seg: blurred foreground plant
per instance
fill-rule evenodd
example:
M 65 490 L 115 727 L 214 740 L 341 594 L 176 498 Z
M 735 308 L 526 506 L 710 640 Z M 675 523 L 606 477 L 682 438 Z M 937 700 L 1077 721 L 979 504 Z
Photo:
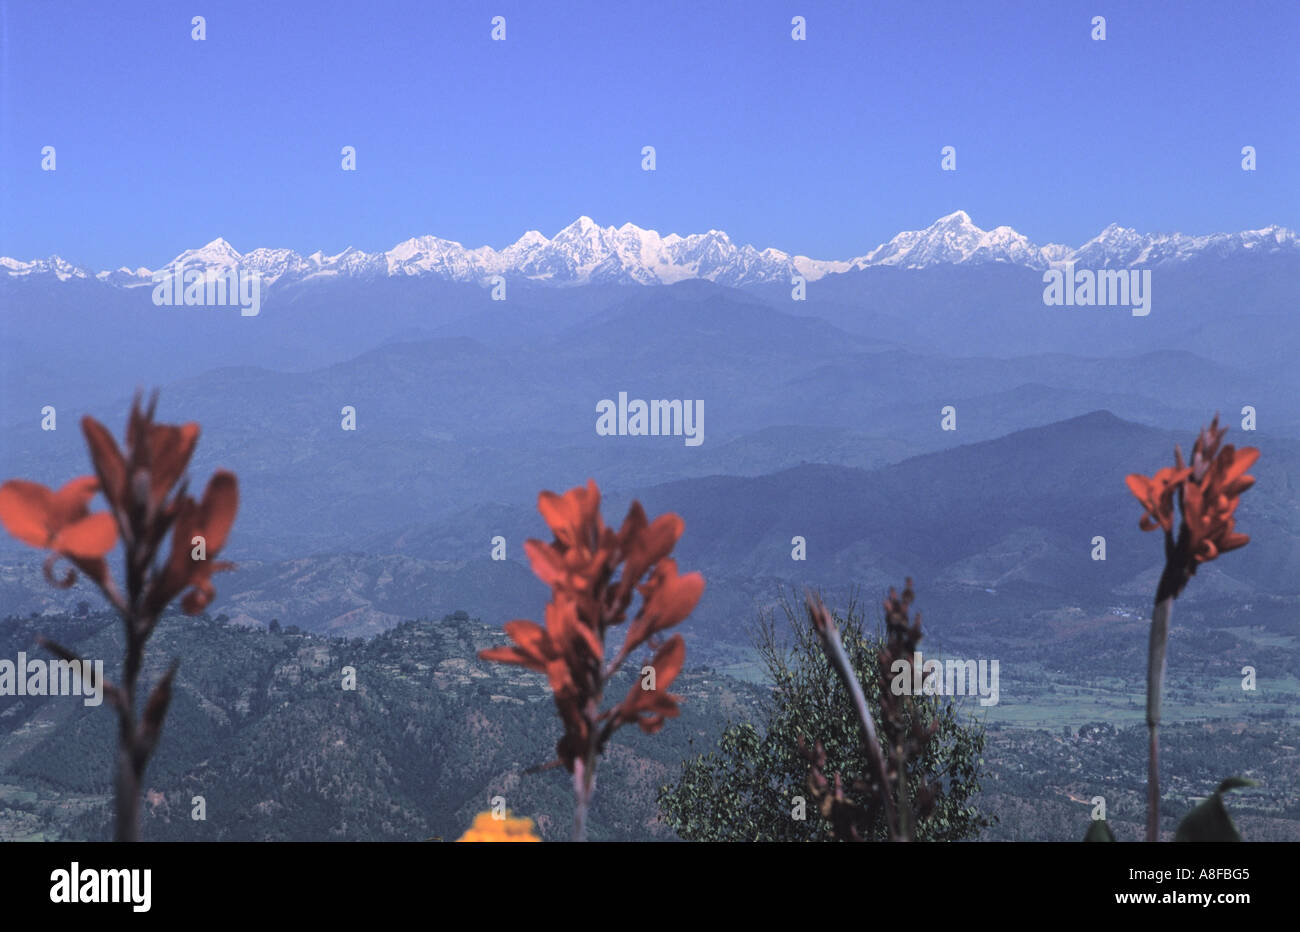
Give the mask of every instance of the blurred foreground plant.
M 43 565 L 47 581 L 61 589 L 74 585 L 78 569 L 97 585 L 124 623 L 126 644 L 121 684 L 104 683 L 104 693 L 118 713 L 118 753 L 115 767 L 116 841 L 138 841 L 141 781 L 144 770 L 157 745 L 170 699 L 176 661 L 150 691 L 141 718 L 135 715 L 136 688 L 145 646 L 166 606 L 183 593 L 182 608 L 186 614 L 199 615 L 215 596 L 211 575 L 232 566 L 215 560 L 229 535 L 239 501 L 235 474 L 222 470 L 212 476 L 200 502 L 189 496 L 184 474 L 198 440 L 199 428 L 194 422 L 176 426 L 153 422 L 156 394 L 143 410 L 137 396 L 128 418 L 125 453 L 121 452 L 110 433 L 96 420 L 86 415 L 81 424 L 96 475 L 75 478 L 56 491 L 30 481 L 15 479 L 0 485 L 0 522 L 17 540 L 51 552 Z M 106 557 L 121 536 L 123 546 L 124 584 L 121 588 L 110 574 Z M 40 644 L 81 670 L 80 657 L 54 641 L 40 637 Z M 88 504 L 102 492 L 109 510 L 91 513 Z M 53 571 L 60 558 L 74 566 L 60 579 Z M 171 549 L 164 561 L 154 564 L 170 532 Z
M 572 776 L 575 799 L 574 840 L 585 840 L 587 815 L 594 789 L 597 760 L 613 733 L 622 725 L 636 723 L 646 733 L 658 732 L 667 717 L 677 717 L 679 697 L 666 692 L 684 664 L 685 645 L 680 633 L 661 643 L 658 634 L 684 621 L 699 601 L 706 583 L 700 573 L 678 574 L 676 562 L 669 555 L 683 531 L 683 519 L 669 512 L 648 523 L 641 504 L 633 502 L 619 532 L 605 526 L 600 513 L 600 492 L 593 480 L 562 495 L 542 491 L 537 508 L 555 535 L 551 544 L 533 538 L 524 545 L 535 574 L 553 590 L 545 612 L 545 627 L 529 620 L 513 620 L 504 626 L 514 645 L 481 650 L 481 659 L 522 666 L 547 675 L 565 732 L 557 743 L 557 760 Z M 647 642 L 656 651 L 620 703 L 601 710 L 605 688 L 632 652 Z M 621 646 L 610 660 L 605 659 L 608 629 L 625 622 L 634 594 L 642 595 L 641 607 L 628 626 Z

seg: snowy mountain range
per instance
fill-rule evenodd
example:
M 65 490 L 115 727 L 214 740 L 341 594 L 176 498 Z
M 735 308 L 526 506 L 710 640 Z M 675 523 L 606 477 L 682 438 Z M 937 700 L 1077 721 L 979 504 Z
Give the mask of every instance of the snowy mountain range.
M 368 253 L 351 248 L 330 257 L 317 252 L 304 256 L 288 249 L 258 248 L 242 254 L 222 238 L 182 253 L 169 263 L 215 275 L 231 267 L 259 272 L 265 285 L 339 278 L 430 276 L 436 279 L 483 284 L 498 275 L 560 285 L 593 283 L 666 284 L 686 279 L 705 279 L 732 287 L 790 280 L 796 273 L 808 280 L 874 267 L 920 269 L 943 265 L 1006 264 L 1040 270 L 1068 262 L 1090 268 L 1147 267 L 1204 256 L 1285 252 L 1300 255 L 1300 239 L 1294 231 L 1275 225 L 1258 230 L 1197 236 L 1182 234 L 1142 234 L 1114 223 L 1077 249 L 1059 244 L 1038 245 L 1008 226 L 981 229 L 961 210 L 942 217 L 923 230 L 902 232 L 862 256 L 845 261 L 826 261 L 733 243 L 727 233 L 717 230 L 686 236 L 664 235 L 632 225 L 602 227 L 584 215 L 550 238 L 531 230 L 500 252 L 487 246 L 467 248 L 457 242 L 427 235 L 406 240 L 384 253 Z M 7 278 L 97 279 L 111 285 L 129 287 L 151 284 L 152 270 L 123 268 L 95 273 L 53 256 L 29 262 L 0 257 L 0 268 Z

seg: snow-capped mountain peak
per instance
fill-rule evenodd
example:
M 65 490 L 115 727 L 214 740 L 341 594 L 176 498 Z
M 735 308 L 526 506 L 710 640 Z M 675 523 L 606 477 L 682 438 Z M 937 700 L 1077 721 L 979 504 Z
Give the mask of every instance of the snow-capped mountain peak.
M 974 225 L 969 215 L 966 211 L 959 209 L 935 221 L 932 227 L 949 228 L 974 228 Z
M 965 211 L 958 210 L 937 220 L 924 230 L 902 232 L 864 256 L 852 261 L 853 266 L 860 269 L 872 266 L 892 266 L 901 268 L 918 269 L 941 264 L 1006 263 L 1043 269 L 1048 264 L 1040 248 L 1009 226 L 999 226 L 987 232 L 976 226 Z
M 45 259 L 39 259 L 26 262 L 6 257 L 0 257 L 0 267 L 8 278 L 35 278 L 43 276 L 52 276 L 61 281 L 90 278 L 89 274 L 86 270 L 72 264 L 57 255 L 52 255 Z
M 488 246 L 469 248 L 456 241 L 425 234 L 404 240 L 385 252 L 369 253 L 350 247 L 330 257 L 319 250 L 305 256 L 288 249 L 258 248 L 242 254 L 221 236 L 172 260 L 211 276 L 233 268 L 258 272 L 267 285 L 350 277 L 428 277 L 483 285 L 499 275 L 561 285 L 595 282 L 651 285 L 696 278 L 733 286 L 789 281 L 796 274 L 810 281 L 855 270 L 883 267 L 918 270 L 941 265 L 999 264 L 1040 270 L 1067 262 L 1094 267 L 1135 267 L 1190 260 L 1196 257 L 1300 251 L 1300 241 L 1293 230 L 1275 224 L 1251 231 L 1193 236 L 1185 234 L 1143 234 L 1114 222 L 1077 249 L 1060 244 L 1037 245 L 1008 225 L 980 229 L 965 210 L 955 210 L 922 229 L 901 232 L 860 257 L 845 261 L 818 260 L 773 249 L 736 244 L 724 230 L 684 235 L 645 229 L 630 222 L 602 228 L 591 216 L 582 215 L 550 237 L 531 229 L 501 251 Z M 62 281 L 92 276 L 85 270 L 55 256 L 28 262 L 0 257 L 0 278 L 35 279 L 50 276 Z M 129 287 L 146 283 L 152 274 L 147 268 L 122 268 L 93 275 L 106 284 Z
M 173 259 L 170 265 L 181 265 L 212 270 L 220 270 L 240 264 L 241 254 L 223 238 L 218 237 L 202 247 L 186 250 Z
M 549 239 L 535 229 L 527 232 L 513 245 L 514 247 L 527 248 L 538 245 L 543 245 L 549 242 Z M 624 227 L 632 227 L 630 223 Z

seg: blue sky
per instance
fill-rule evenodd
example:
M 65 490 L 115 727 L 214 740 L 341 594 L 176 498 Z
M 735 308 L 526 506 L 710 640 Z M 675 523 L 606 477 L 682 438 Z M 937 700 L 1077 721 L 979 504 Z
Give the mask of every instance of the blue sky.
M 961 207 L 983 228 L 1007 223 L 1038 242 L 1081 243 L 1112 221 L 1141 230 L 1198 233 L 1300 223 L 1300 3 L 926 2 L 464 3 L 85 3 L 0 1 L 0 254 L 28 259 L 55 253 L 94 268 L 161 264 L 179 251 L 223 235 L 242 251 L 264 245 L 336 252 L 349 245 L 377 251 L 422 232 L 500 249 L 529 228 L 551 235 L 579 215 L 681 233 L 725 228 L 735 240 L 823 258 L 846 258 Z M 1257 147 L 1259 170 L 1240 171 L 1241 146 Z M 958 171 L 940 172 L 940 148 L 956 146 Z M 207 41 L 190 40 L 190 16 L 207 16 Z M 357 147 L 358 172 L 339 170 L 343 145 Z M 507 41 L 490 42 L 490 19 L 507 17 Z M 1090 19 L 1107 16 L 1107 41 L 1090 41 Z M 44 145 L 57 147 L 57 172 L 39 170 Z M 640 170 L 643 145 L 657 147 L 657 172 Z M 789 38 L 794 14 L 807 17 L 807 42 Z

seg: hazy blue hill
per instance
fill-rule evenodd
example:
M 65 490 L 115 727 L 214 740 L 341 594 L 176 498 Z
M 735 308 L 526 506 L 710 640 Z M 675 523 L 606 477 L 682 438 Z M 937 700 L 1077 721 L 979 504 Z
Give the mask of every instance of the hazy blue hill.
M 700 281 L 649 287 L 597 285 L 563 288 L 511 281 L 506 302 L 493 302 L 488 288 L 423 278 L 318 279 L 267 289 L 259 316 L 243 318 L 235 308 L 154 307 L 149 286 L 122 290 L 97 281 L 0 278 L 5 340 L 0 371 L 0 423 L 11 423 L 43 404 L 78 406 L 124 393 L 124 386 L 161 384 L 217 367 L 252 365 L 297 372 L 321 369 L 404 335 L 472 338 L 507 354 L 497 371 L 511 382 L 513 350 L 539 366 L 595 365 L 602 381 L 618 373 L 620 358 L 683 366 L 676 376 L 729 354 L 738 358 L 786 345 L 781 372 L 806 370 L 856 349 L 900 344 L 926 355 L 1008 357 L 1068 351 L 1082 356 L 1121 357 L 1159 350 L 1180 350 L 1269 373 L 1269 381 L 1294 389 L 1297 380 L 1286 363 L 1300 347 L 1291 311 L 1300 299 L 1300 259 L 1288 254 L 1207 256 L 1154 267 L 1151 316 L 1134 319 L 1126 308 L 1044 307 L 1040 272 L 1008 265 L 944 266 L 915 270 L 876 267 L 810 281 L 806 302 L 792 302 L 787 283 L 736 290 Z M 60 353 L 57 377 L 42 362 L 53 347 Z M 1179 383 L 1165 382 L 1154 387 L 1167 394 Z M 719 380 L 702 386 L 750 385 Z M 792 420 L 786 416 L 744 429 Z
M 711 582 L 696 616 L 705 638 L 743 642 L 736 619 L 750 617 L 754 606 L 770 604 L 782 586 L 816 584 L 838 592 L 854 585 L 880 589 L 911 573 L 930 587 L 1020 589 L 1028 607 L 1041 609 L 1080 599 L 1146 605 L 1161 559 L 1159 538 L 1138 531 L 1139 510 L 1123 483 L 1129 471 L 1151 472 L 1170 461 L 1175 442 L 1188 448 L 1191 432 L 1162 431 L 1099 412 L 919 457 L 874 470 L 810 463 L 759 476 L 711 476 L 627 489 L 606 486 L 605 516 L 617 524 L 634 496 L 653 514 L 674 510 L 686 519 L 686 531 L 677 550 L 682 567 L 703 570 Z M 409 554 L 412 591 L 421 593 L 420 607 L 444 595 L 489 606 L 483 617 L 534 616 L 543 596 L 523 565 L 522 540 L 547 535 L 531 493 L 517 503 L 471 506 L 439 520 L 411 522 L 368 538 L 365 552 Z M 1263 446 L 1265 456 L 1255 471 L 1260 483 L 1244 498 L 1239 519 L 1255 540 L 1248 559 L 1233 556 L 1204 569 L 1192 598 L 1217 597 L 1244 592 L 1293 594 L 1297 586 L 1286 570 L 1300 554 L 1300 514 L 1293 495 L 1300 458 L 1295 442 L 1234 432 L 1233 440 Z M 307 605 L 293 596 L 297 577 L 310 578 L 339 605 L 384 574 L 391 558 L 347 558 L 364 569 L 361 582 L 342 571 L 320 572 L 328 557 L 315 557 L 228 579 L 228 597 L 252 618 L 268 618 L 252 607 Z M 499 534 L 508 541 L 508 563 L 487 561 L 491 539 Z M 1095 534 L 1107 537 L 1108 560 L 1095 563 L 1089 556 Z M 791 561 L 791 538 L 806 537 L 808 561 Z M 439 559 L 455 568 L 439 575 L 431 573 Z M 315 615 L 302 623 L 317 630 L 323 623 Z
M 1133 418 L 1152 424 L 1176 423 L 1165 418 L 1214 410 L 1235 411 L 1247 402 L 1278 417 L 1290 411 L 1292 394 L 1282 391 L 1256 369 L 1226 366 L 1185 351 L 1160 351 L 1130 356 L 1092 357 L 1055 353 L 1004 358 L 977 356 L 945 357 L 902 351 L 861 354 L 821 365 L 802 377 L 792 379 L 792 389 L 809 397 L 824 396 L 833 410 L 848 415 L 852 404 L 875 418 L 909 402 L 908 417 L 923 409 L 927 420 L 935 416 L 940 405 L 990 396 L 1026 385 L 1038 385 L 1061 393 L 1056 421 L 1072 415 L 1069 393 L 1106 402 L 1076 413 L 1120 405 L 1135 413 Z M 1006 421 L 1025 416 L 1013 402 L 988 412 L 981 411 L 981 426 L 987 413 Z
M 991 550 L 1002 553 L 975 582 L 993 586 L 1003 574 L 1067 592 L 1100 594 L 1124 583 L 1160 561 L 1159 541 L 1137 529 L 1138 510 L 1123 482 L 1127 472 L 1151 472 L 1171 459 L 1174 442 L 1189 446 L 1190 434 L 1163 431 L 1126 422 L 1104 411 L 913 459 L 872 472 L 814 464 L 763 477 L 678 481 L 642 491 L 639 496 L 651 511 L 672 507 L 699 533 L 683 538 L 682 558 L 709 568 L 733 567 L 826 580 L 857 578 L 879 566 L 901 569 L 928 579 L 944 579 L 958 563 Z M 1295 582 L 1266 569 L 1275 552 L 1285 561 L 1293 551 L 1298 511 L 1289 486 L 1298 461 L 1294 442 L 1265 444 L 1265 460 L 1258 469 L 1259 485 L 1243 500 L 1238 521 L 1258 536 L 1270 560 L 1228 560 L 1214 570 L 1276 591 L 1295 592 Z M 809 564 L 796 570 L 789 559 L 790 536 L 802 533 L 809 537 Z M 1106 536 L 1109 558 L 1103 563 L 1088 558 L 1093 535 Z
M 488 291 L 478 286 L 422 279 L 374 279 L 310 281 L 265 289 L 259 315 L 244 318 L 237 307 L 155 307 L 151 287 L 117 288 L 98 281 L 25 280 L 0 277 L 0 327 L 6 338 L 0 349 L 0 423 L 10 423 L 45 404 L 81 406 L 119 396 L 137 384 L 160 385 L 219 367 L 254 366 L 299 372 L 324 368 L 391 341 L 396 335 L 415 332 L 440 338 L 471 337 L 500 346 L 525 345 L 626 298 L 629 289 L 601 286 L 579 289 L 553 289 L 524 284 L 511 290 L 509 303 L 492 302 Z M 59 367 L 53 372 L 46 361 L 57 351 Z
M 1267 455 L 1241 516 L 1261 545 L 1251 561 L 1226 561 L 1206 571 L 1208 593 L 1248 586 L 1286 592 L 1300 534 L 1293 502 L 1295 444 L 1279 437 L 1300 423 L 1283 371 L 1225 363 L 1219 345 L 1146 352 L 1132 336 L 1151 323 L 1103 309 L 1069 309 L 1124 328 L 1111 343 L 1059 329 L 1053 342 L 1001 338 L 1020 327 L 1011 291 L 1022 286 L 1024 269 L 959 267 L 916 272 L 882 268 L 814 283 L 807 303 L 790 302 L 787 291 L 741 291 L 695 281 L 667 287 L 514 288 L 503 305 L 475 287 L 417 280 L 298 286 L 272 293 L 259 319 L 195 308 L 153 308 L 144 294 L 78 282 L 29 327 L 14 327 L 17 304 L 5 303 L 5 326 L 20 342 L 4 347 L 5 410 L 23 412 L 0 435 L 0 476 L 25 476 L 52 484 L 89 470 L 76 420 L 87 409 L 120 431 L 129 387 L 163 381 L 162 418 L 200 421 L 204 433 L 191 473 L 196 485 L 215 467 L 235 468 L 241 479 L 241 512 L 226 555 L 245 567 L 220 581 L 234 616 L 265 624 L 272 616 L 316 630 L 374 633 L 419 610 L 471 603 L 487 616 L 537 613 L 535 588 L 521 562 L 523 538 L 544 533 L 534 507 L 539 489 L 565 489 L 594 476 L 606 491 L 615 520 L 635 493 L 653 510 L 681 512 L 689 521 L 682 557 L 711 575 L 700 631 L 730 638 L 736 616 L 769 602 L 778 583 L 880 586 L 911 573 L 945 584 L 987 588 L 1018 585 L 1091 598 L 1142 594 L 1160 554 L 1154 538 L 1141 539 L 1122 474 L 1156 467 L 1217 408 L 1235 425 L 1242 404 L 1256 405 Z M 623 390 L 632 397 L 704 400 L 705 445 L 688 448 L 679 437 L 596 437 L 595 404 Z M 1270 327 L 1286 329 L 1273 303 L 1289 295 L 1291 266 L 1277 264 L 1161 267 L 1158 281 L 1185 282 L 1187 332 L 1219 333 L 1223 318 L 1195 300 L 1197 278 L 1264 270 L 1269 281 L 1252 284 L 1241 300 Z M 29 551 L 4 536 L 0 591 L 12 611 L 70 608 L 86 592 L 51 593 Z M 7 283 L 0 298 L 22 297 L 24 315 L 42 308 L 40 283 Z M 919 348 L 881 347 L 909 333 L 867 323 L 875 315 L 911 326 Z M 63 337 L 70 365 L 53 371 L 34 362 Z M 510 569 L 483 564 L 497 534 L 510 542 Z M 1110 560 L 1100 565 L 1085 558 L 1094 534 L 1107 536 Z M 38 412 L 44 402 L 59 406 L 59 431 L 40 431 Z M 969 298 L 969 307 L 945 330 L 934 315 Z M 958 431 L 938 429 L 944 404 L 958 407 Z M 818 318 L 833 298 L 859 317 Z M 794 535 L 808 537 L 808 561 L 789 559 Z M 1131 424 L 1073 417 L 1100 409 L 1113 411 Z M 358 431 L 340 430 L 343 405 L 356 406 Z M 1271 331 L 1248 328 L 1231 340 L 1264 339 Z M 1280 330 L 1269 351 L 1290 345 Z M 911 304 L 894 301 L 906 282 Z
M 481 604 L 483 617 L 494 622 L 540 614 L 548 592 L 523 563 L 490 561 L 486 541 L 478 558 L 434 561 L 398 555 L 368 555 L 354 552 L 319 554 L 271 563 L 245 561 L 216 579 L 221 604 L 213 609 L 238 624 L 267 626 L 272 619 L 313 632 L 349 637 L 374 636 L 415 614 L 442 615 L 468 604 Z M 0 563 L 0 603 L 6 611 L 22 617 L 34 612 L 59 611 L 72 612 L 82 600 L 96 606 L 100 598 L 84 580 L 70 590 L 55 590 L 44 581 L 38 558 Z
M 791 317 L 750 302 L 733 302 L 725 290 L 715 288 L 659 303 L 655 312 L 617 314 L 596 326 L 627 330 L 627 339 L 569 337 L 527 349 L 493 346 L 465 337 L 388 344 L 314 371 L 290 373 L 247 366 L 220 368 L 166 385 L 160 416 L 200 421 L 205 432 L 193 468 L 198 477 L 217 467 L 235 468 L 241 474 L 245 503 L 234 542 L 245 559 L 285 559 L 307 553 L 361 547 L 422 521 L 437 521 L 484 502 L 530 504 L 540 488 L 567 486 L 594 475 L 611 488 L 629 488 L 709 474 L 756 475 L 811 461 L 874 468 L 912 453 L 947 448 L 1106 407 L 1143 424 L 1194 426 L 1216 409 L 1234 413 L 1246 402 L 1257 406 L 1262 427 L 1274 433 L 1298 418 L 1287 398 L 1253 374 L 1221 367 L 1182 352 L 1111 361 L 1062 356 L 996 360 L 868 351 L 813 319 Z M 120 431 L 126 400 L 97 398 L 87 407 L 56 394 L 61 430 L 42 432 L 36 406 L 0 435 L 0 474 L 57 483 L 88 468 L 76 421 L 87 410 Z M 703 399 L 705 445 L 690 448 L 678 437 L 596 437 L 595 404 L 623 390 L 632 397 Z M 739 314 L 733 329 L 775 333 L 728 343 L 711 330 L 712 313 Z M 947 403 L 958 407 L 959 431 L 939 431 L 940 408 Z M 358 431 L 340 430 L 343 405 L 356 406 Z M 611 339 L 629 353 L 597 353 Z M 808 350 L 793 363 L 785 347 Z M 742 324 L 755 315 L 764 325 Z
M 594 458 L 567 471 L 554 459 L 517 463 L 513 455 L 462 461 L 468 475 L 492 462 L 518 466 L 516 499 L 470 505 L 438 514 L 419 505 L 421 494 L 433 501 L 455 484 L 425 468 L 384 483 L 324 457 L 296 460 L 284 478 L 243 474 L 248 491 L 238 531 L 256 540 L 303 541 L 302 552 L 287 559 L 261 559 L 233 543 L 228 554 L 244 565 L 219 579 L 223 610 L 237 620 L 265 624 L 273 617 L 317 631 L 371 634 L 416 611 L 438 612 L 473 603 L 489 619 L 537 616 L 544 594 L 524 564 L 522 541 L 548 534 L 535 508 L 539 488 L 563 490 L 593 475 L 603 483 L 607 521 L 618 522 L 634 496 L 653 514 L 672 510 L 685 517 L 687 530 L 677 551 L 683 567 L 704 570 L 711 584 L 697 614 L 702 637 L 738 642 L 736 619 L 771 601 L 782 584 L 881 588 L 911 574 L 931 585 L 1003 589 L 1016 584 L 1040 608 L 1080 599 L 1142 605 L 1148 600 L 1160 559 L 1159 539 L 1137 530 L 1139 510 L 1123 483 L 1128 471 L 1151 473 L 1171 461 L 1174 443 L 1189 447 L 1194 430 L 1166 431 L 1125 421 L 1103 411 L 911 458 L 875 469 L 808 463 L 757 475 L 700 476 L 663 483 L 612 482 Z M 1243 499 L 1238 519 L 1255 541 L 1248 560 L 1233 556 L 1204 569 L 1194 597 L 1219 597 L 1248 590 L 1289 595 L 1298 589 L 1289 568 L 1300 555 L 1300 513 L 1292 490 L 1300 483 L 1300 446 L 1294 441 L 1233 431 L 1229 439 L 1263 447 L 1258 486 Z M 0 575 L 0 592 L 11 612 L 73 607 L 89 590 L 53 591 L 43 582 L 35 554 L 11 549 Z M 391 450 L 367 446 L 363 452 L 393 461 L 412 450 L 394 437 Z M 1096 534 L 1107 538 L 1107 561 L 1089 559 Z M 507 562 L 488 559 L 497 535 L 507 539 Z M 806 537 L 807 561 L 791 560 L 792 537 Z M 430 443 L 421 448 L 456 450 L 454 445 Z
M 804 314 L 802 304 L 788 301 L 785 306 L 769 304 L 743 292 L 699 282 L 685 282 L 660 289 L 644 289 L 625 301 L 561 332 L 556 339 L 556 353 L 588 358 L 599 366 L 601 357 L 621 363 L 651 359 L 668 368 L 742 360 L 832 358 L 883 345 L 880 341 L 849 333 L 822 320 Z
M 808 285 L 807 311 L 849 331 L 944 354 L 1011 355 L 1058 352 L 1064 347 L 1082 355 L 1115 356 L 1158 350 L 1186 350 L 1224 362 L 1271 368 L 1295 353 L 1300 339 L 1291 311 L 1300 303 L 1300 258 L 1292 254 L 1255 255 L 1240 253 L 1227 257 L 1207 255 L 1152 267 L 1152 312 L 1136 319 L 1127 308 L 1115 307 L 1048 307 L 1043 304 L 1042 272 L 1017 266 L 994 264 L 934 267 L 916 270 L 875 267 L 827 277 Z M 776 303 L 789 297 L 785 286 L 756 286 L 750 289 Z
M 1160 430 L 1128 422 L 1104 411 L 908 459 L 876 470 L 811 463 L 760 476 L 720 476 L 686 479 L 608 495 L 606 513 L 618 517 L 633 494 L 653 513 L 672 510 L 685 516 L 688 529 L 679 548 L 683 561 L 715 571 L 832 581 L 878 562 L 879 566 L 933 575 L 1018 533 L 1038 532 L 1062 562 L 1034 576 L 1038 582 L 1089 591 L 1119 585 L 1158 558 L 1158 548 L 1136 528 L 1138 511 L 1123 482 L 1128 471 L 1152 472 L 1171 458 L 1175 442 L 1187 446 L 1192 433 Z M 544 532 L 531 499 L 518 505 L 467 509 L 443 521 L 412 527 L 387 542 L 392 547 L 460 551 L 499 532 L 512 541 Z M 1238 430 L 1236 441 L 1264 443 L 1267 453 L 1258 470 L 1260 484 L 1243 503 L 1241 517 L 1264 536 L 1293 534 L 1296 511 L 1285 489 L 1296 460 L 1294 442 L 1245 440 Z M 1095 566 L 1087 557 L 1094 534 L 1107 536 L 1111 559 Z M 798 533 L 809 538 L 809 560 L 803 565 L 790 561 L 790 538 Z M 375 538 L 370 546 L 383 550 L 385 542 Z

